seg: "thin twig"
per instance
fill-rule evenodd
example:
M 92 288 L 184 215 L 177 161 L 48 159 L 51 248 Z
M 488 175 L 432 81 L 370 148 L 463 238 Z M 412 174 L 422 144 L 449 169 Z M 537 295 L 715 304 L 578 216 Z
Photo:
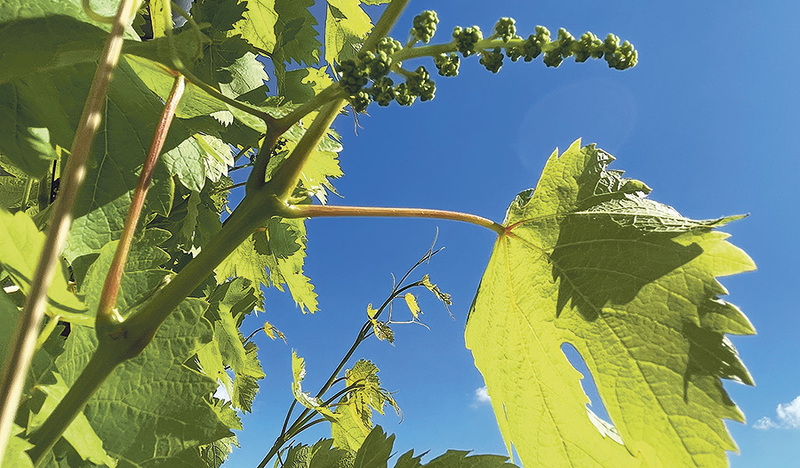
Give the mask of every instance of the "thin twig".
M 59 264 L 59 257 L 64 246 L 72 220 L 72 210 L 81 184 L 85 177 L 85 165 L 93 140 L 102 120 L 102 111 L 111 78 L 122 48 L 124 31 L 138 4 L 138 0 L 122 0 L 117 11 L 116 18 L 100 58 L 74 139 L 48 229 L 47 235 L 31 285 L 31 289 L 26 299 L 23 311 L 14 334 L 13 345 L 7 359 L 0 388 L 0 464 L 5 452 L 28 371 L 33 355 L 47 301 L 47 292 Z
M 236 188 L 241 187 L 246 185 L 246 182 L 241 182 L 243 183 L 239 183 L 224 187 L 216 188 L 211 191 L 212 194 L 218 193 Z

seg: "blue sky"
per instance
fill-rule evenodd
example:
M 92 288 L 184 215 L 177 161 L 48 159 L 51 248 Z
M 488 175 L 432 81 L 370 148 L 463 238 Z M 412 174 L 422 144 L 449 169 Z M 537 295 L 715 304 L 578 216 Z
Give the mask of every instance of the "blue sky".
M 610 70 L 603 61 L 575 64 L 570 58 L 558 69 L 546 68 L 540 61 L 509 63 L 494 76 L 473 60 L 464 60 L 458 78 L 437 78 L 436 99 L 407 108 L 371 106 L 355 135 L 353 118 L 343 117 L 335 124 L 345 143 L 341 161 L 346 176 L 334 183 L 343 199 L 332 197 L 331 204 L 426 207 L 466 211 L 500 221 L 515 194 L 536 184 L 545 160 L 555 147 L 563 149 L 576 139 L 594 143 L 618 157 L 613 166 L 653 187 L 651 197 L 697 219 L 749 212 L 749 217 L 726 227 L 733 243 L 745 249 L 757 263 L 759 271 L 721 280 L 731 293 L 728 299 L 746 312 L 758 331 L 757 337 L 732 337 L 758 386 L 725 385 L 747 416 L 747 424 L 727 424 L 743 454 L 729 456 L 733 467 L 786 466 L 800 458 L 800 327 L 795 293 L 800 285 L 796 186 L 800 169 L 800 53 L 797 48 L 800 3 L 792 1 L 618 2 L 498 0 L 494 1 L 413 2 L 395 30 L 396 37 L 404 40 L 414 15 L 425 9 L 437 9 L 441 21 L 438 42 L 447 40 L 454 26 L 478 25 L 487 32 L 500 16 L 515 17 L 520 35 L 527 36 L 538 23 L 554 31 L 563 26 L 577 36 L 589 29 L 601 37 L 610 32 L 633 42 L 639 52 L 639 66 L 625 72 Z M 491 407 L 475 395 L 484 384 L 462 339 L 467 312 L 493 245 L 494 233 L 471 225 L 432 220 L 320 219 L 308 221 L 309 248 L 306 269 L 319 295 L 321 312 L 302 317 L 289 296 L 268 289 L 265 313 L 243 325 L 244 332 L 258 327 L 265 318 L 286 333 L 290 345 L 256 338 L 267 375 L 251 414 L 245 415 L 241 444 L 226 466 L 250 466 L 258 462 L 273 442 L 290 401 L 290 361 L 292 348 L 306 359 L 308 375 L 304 388 L 320 386 L 346 350 L 364 320 L 367 303 L 381 303 L 392 286 L 391 273 L 402 275 L 429 247 L 438 229 L 438 244 L 446 248 L 423 271 L 454 297 L 453 320 L 431 295 L 419 294 L 425 322 L 430 328 L 397 326 L 395 347 L 374 340 L 365 344 L 356 356 L 372 359 L 381 370 L 382 384 L 393 392 L 405 415 L 402 423 L 392 414 L 377 420 L 388 431 L 397 434 L 395 449 L 401 453 L 411 448 L 438 454 L 449 448 L 470 449 L 480 453 L 505 453 Z M 303 438 L 308 443 L 330 434 L 326 427 Z

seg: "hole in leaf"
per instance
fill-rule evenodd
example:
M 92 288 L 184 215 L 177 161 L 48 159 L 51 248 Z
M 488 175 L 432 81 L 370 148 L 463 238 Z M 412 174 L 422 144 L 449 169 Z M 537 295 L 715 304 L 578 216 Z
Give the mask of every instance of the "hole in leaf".
M 624 444 L 615 426 L 611 423 L 611 419 L 601 399 L 594 379 L 583 358 L 576 348 L 571 343 L 562 343 L 561 349 L 567 359 L 573 367 L 582 374 L 581 385 L 584 392 L 587 396 L 590 402 L 586 405 L 587 412 L 587 416 L 592 423 L 604 437 L 609 437 L 620 444 Z

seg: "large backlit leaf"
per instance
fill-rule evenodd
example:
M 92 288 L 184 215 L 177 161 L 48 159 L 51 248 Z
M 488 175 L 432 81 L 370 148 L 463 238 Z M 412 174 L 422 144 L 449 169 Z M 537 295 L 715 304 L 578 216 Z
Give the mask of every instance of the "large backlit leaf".
M 509 208 L 505 222 L 506 231 L 497 241 L 467 323 L 466 340 L 485 379 L 499 425 L 510 450 L 512 443 L 525 466 L 623 466 L 645 464 L 653 466 L 726 466 L 725 451 L 736 449 L 721 419 L 743 420 L 743 416 L 722 387 L 721 377 L 751 384 L 751 378 L 724 333 L 754 333 L 748 321 L 736 307 L 717 298 L 727 292 L 714 278 L 754 269 L 753 263 L 745 253 L 725 241 L 727 235 L 713 230 L 734 218 L 700 221 L 685 218 L 672 208 L 644 198 L 649 188 L 641 182 L 622 178 L 621 172 L 605 169 L 614 158 L 591 145 L 580 149 L 579 140 L 559 157 L 556 151 L 549 159 L 535 191 L 521 192 Z M 612 429 L 587 413 L 588 399 L 580 386 L 581 375 L 570 365 L 561 348 L 565 342 L 574 346 L 586 362 L 624 446 L 614 440 Z
M 152 341 L 139 356 L 121 364 L 89 401 L 84 412 L 90 423 L 102 440 L 109 454 L 120 459 L 120 466 L 150 467 L 155 466 L 198 466 L 200 453 L 197 447 L 231 436 L 228 427 L 209 403 L 209 397 L 217 390 L 217 382 L 187 367 L 183 363 L 213 338 L 211 326 L 202 316 L 207 303 L 202 300 L 189 298 L 183 301 L 160 328 Z M 71 332 L 65 351 L 57 360 L 58 367 L 68 384 L 72 384 L 96 348 L 95 331 L 76 326 Z M 193 465 L 185 460 L 196 460 Z

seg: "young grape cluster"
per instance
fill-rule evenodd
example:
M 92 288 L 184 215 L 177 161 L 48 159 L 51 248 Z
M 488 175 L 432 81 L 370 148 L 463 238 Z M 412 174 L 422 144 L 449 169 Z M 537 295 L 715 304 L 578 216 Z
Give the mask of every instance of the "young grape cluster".
M 459 70 L 460 60 L 458 56 L 455 52 L 448 54 L 441 54 L 434 56 L 434 63 L 438 70 L 439 75 L 447 77 L 452 77 L 457 76 Z
M 512 18 L 504 17 L 499 19 L 495 26 L 495 35 L 503 40 L 506 44 L 508 41 L 516 36 L 516 31 L 515 20 Z
M 492 35 L 485 40 L 479 26 L 453 28 L 452 43 L 435 46 L 414 46 L 419 42 L 427 44 L 435 34 L 439 20 L 434 11 L 425 11 L 414 18 L 409 40 L 404 48 L 399 42 L 389 37 L 382 38 L 373 51 L 364 51 L 355 59 L 341 61 L 335 68 L 341 77 L 341 86 L 347 93 L 354 110 L 362 113 L 373 100 L 381 106 L 388 106 L 393 100 L 403 106 L 412 105 L 418 96 L 421 101 L 432 100 L 435 94 L 435 84 L 426 68 L 420 65 L 414 72 L 403 69 L 394 57 L 399 51 L 404 58 L 431 55 L 439 75 L 449 77 L 459 74 L 460 60 L 459 53 L 464 57 L 479 54 L 481 63 L 489 72 L 498 73 L 506 56 L 515 62 L 521 58 L 528 63 L 542 54 L 544 64 L 549 67 L 558 67 L 567 57 L 574 57 L 576 62 L 583 62 L 591 58 L 604 58 L 610 67 L 622 70 L 635 66 L 638 54 L 629 42 L 620 43 L 620 39 L 611 33 L 603 41 L 589 31 L 576 40 L 566 29 L 559 29 L 556 38 L 552 40 L 550 31 L 542 26 L 536 26 L 535 32 L 524 39 L 518 35 L 515 20 L 507 17 L 500 18 L 495 24 Z M 405 81 L 396 85 L 387 75 L 392 71 L 404 76 Z
M 416 40 L 427 43 L 432 39 L 436 31 L 439 20 L 435 11 L 427 10 L 416 16 L 413 21 L 413 27 L 410 32 L 411 37 Z
M 544 51 L 543 63 L 550 67 L 558 67 L 564 59 L 574 55 L 576 62 L 584 62 L 589 58 L 605 58 L 610 68 L 621 70 L 633 67 L 637 62 L 638 55 L 633 46 L 627 40 L 620 45 L 618 36 L 609 33 L 604 42 L 591 32 L 586 32 L 577 40 L 564 28 L 558 29 L 558 36 L 556 40 L 551 40 L 549 30 L 542 26 L 537 26 L 534 34 L 530 36 L 520 44 L 507 47 L 506 54 L 513 62 L 522 57 L 527 63 L 537 57 Z
M 452 35 L 455 41 L 456 47 L 461 54 L 466 57 L 475 53 L 476 52 L 475 45 L 484 38 L 479 27 L 475 26 L 465 28 L 455 27 Z

